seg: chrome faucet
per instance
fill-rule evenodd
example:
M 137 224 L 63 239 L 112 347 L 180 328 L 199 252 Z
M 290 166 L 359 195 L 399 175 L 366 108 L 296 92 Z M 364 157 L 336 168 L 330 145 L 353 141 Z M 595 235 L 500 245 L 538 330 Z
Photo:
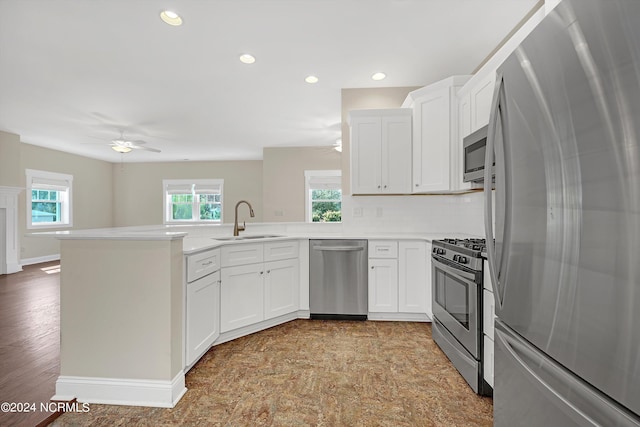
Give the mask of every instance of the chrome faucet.
M 234 227 L 233 236 L 238 236 L 240 231 L 244 231 L 246 226 L 245 220 L 244 222 L 243 220 L 243 225 L 239 227 L 238 220 L 238 208 L 240 204 L 245 203 L 249 207 L 250 211 L 250 217 L 255 217 L 253 209 L 251 205 L 248 201 L 242 200 L 236 204 L 235 209 L 235 214 Z

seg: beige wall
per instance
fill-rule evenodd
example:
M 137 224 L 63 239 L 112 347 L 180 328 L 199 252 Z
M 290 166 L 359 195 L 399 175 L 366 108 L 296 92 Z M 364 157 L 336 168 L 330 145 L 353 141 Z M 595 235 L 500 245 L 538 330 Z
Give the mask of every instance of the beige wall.
M 20 187 L 25 188 L 26 184 L 25 168 L 73 175 L 73 229 L 80 229 L 109 227 L 113 226 L 112 199 L 112 168 L 111 163 L 62 152 L 28 144 L 21 142 L 19 166 Z M 26 237 L 25 233 L 35 231 L 51 231 L 56 229 L 38 230 L 26 230 L 26 194 L 23 190 L 19 197 L 18 205 L 19 229 L 21 244 L 21 259 L 39 258 L 59 254 L 59 242 L 54 238 Z
M 366 88 L 342 89 L 342 143 L 343 147 L 342 164 L 342 184 L 343 194 L 350 194 L 350 138 L 348 120 L 348 114 L 350 110 L 364 109 L 399 108 L 406 98 L 409 92 L 421 88 L 417 87 Z
M 305 181 L 304 170 L 324 170 L 341 169 L 341 154 L 332 147 L 284 147 L 282 148 L 264 148 L 263 153 L 263 221 L 268 222 L 305 222 Z
M 250 219 L 246 205 L 240 208 L 240 219 L 249 222 L 261 222 L 263 218 L 262 203 L 262 161 L 232 161 L 133 163 L 113 164 L 114 201 L 114 226 L 130 226 L 163 224 L 163 200 L 162 179 L 224 179 L 223 223 L 234 223 L 234 205 L 240 200 L 248 200 L 254 208 L 255 217 Z
M 0 186 L 17 187 L 21 187 L 20 174 L 20 139 L 19 135 L 0 131 Z
M 65 376 L 95 377 L 109 379 L 171 380 L 183 369 L 182 333 L 183 303 L 182 290 L 182 239 L 170 241 L 63 240 L 63 267 L 61 273 L 61 304 L 65 309 L 61 318 L 60 375 Z

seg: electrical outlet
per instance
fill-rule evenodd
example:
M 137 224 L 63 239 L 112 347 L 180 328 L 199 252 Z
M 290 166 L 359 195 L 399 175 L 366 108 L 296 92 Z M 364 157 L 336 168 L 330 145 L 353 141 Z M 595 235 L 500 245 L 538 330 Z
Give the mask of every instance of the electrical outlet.
M 363 208 L 361 207 L 357 207 L 353 209 L 353 217 L 362 217 L 363 215 Z
M 275 212 L 274 210 L 274 216 L 280 217 L 284 216 L 284 211 L 280 210 L 276 210 Z
M 377 207 L 376 210 L 376 216 L 378 217 L 382 217 L 383 215 L 383 208 L 381 207 Z

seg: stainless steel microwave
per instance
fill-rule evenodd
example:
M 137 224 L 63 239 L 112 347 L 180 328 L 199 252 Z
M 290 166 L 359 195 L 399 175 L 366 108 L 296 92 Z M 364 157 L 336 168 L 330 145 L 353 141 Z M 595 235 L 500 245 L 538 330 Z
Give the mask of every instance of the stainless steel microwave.
M 484 180 L 486 147 L 488 126 L 486 125 L 469 135 L 463 138 L 464 157 L 463 182 L 483 182 Z M 491 171 L 493 178 L 495 175 L 495 159 Z

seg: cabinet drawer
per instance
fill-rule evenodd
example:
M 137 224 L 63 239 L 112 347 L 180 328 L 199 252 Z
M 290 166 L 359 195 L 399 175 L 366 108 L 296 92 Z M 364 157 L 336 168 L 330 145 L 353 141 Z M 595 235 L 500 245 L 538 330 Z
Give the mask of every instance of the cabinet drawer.
M 398 245 L 397 241 L 387 240 L 369 240 L 368 245 L 368 258 L 398 258 Z
M 187 282 L 192 282 L 213 272 L 220 269 L 221 264 L 220 259 L 220 249 L 216 249 L 187 256 Z
M 296 258 L 298 258 L 298 251 L 299 245 L 297 240 L 292 241 L 284 241 L 264 243 L 264 262 Z
M 494 339 L 494 323 L 495 311 L 494 294 L 490 292 L 485 289 L 483 292 L 483 328 L 484 334 L 488 336 L 492 339 Z
M 235 266 L 249 264 L 263 262 L 263 244 L 235 244 L 222 247 L 222 265 L 225 267 Z

